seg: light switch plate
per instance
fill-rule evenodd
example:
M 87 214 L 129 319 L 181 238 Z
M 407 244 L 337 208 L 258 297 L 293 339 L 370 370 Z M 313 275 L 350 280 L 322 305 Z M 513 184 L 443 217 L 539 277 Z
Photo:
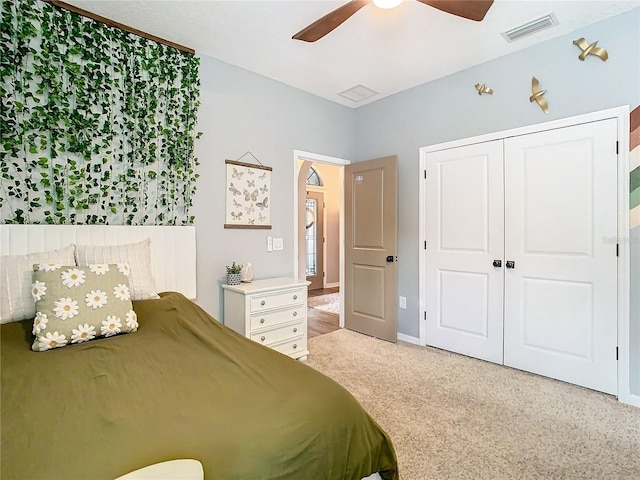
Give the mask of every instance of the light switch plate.
M 269 236 L 267 238 L 267 250 L 268 252 L 272 252 L 273 250 L 273 237 Z
M 273 238 L 273 250 L 276 251 L 281 251 L 284 249 L 283 245 L 283 238 L 281 237 L 275 237 L 277 238 Z
M 408 308 L 407 307 L 406 301 L 406 297 L 400 296 L 399 299 L 399 308 L 404 309 Z

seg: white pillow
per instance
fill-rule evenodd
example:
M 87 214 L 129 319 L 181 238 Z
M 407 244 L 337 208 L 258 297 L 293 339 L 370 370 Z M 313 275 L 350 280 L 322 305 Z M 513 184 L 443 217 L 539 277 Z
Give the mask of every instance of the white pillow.
M 6 255 L 0 257 L 0 324 L 27 319 L 35 317 L 35 303 L 31 291 L 33 264 L 50 264 L 75 265 L 73 244 L 67 247 L 51 251 L 34 253 L 23 255 Z
M 131 292 L 131 297 L 133 301 L 159 298 L 156 289 L 151 269 L 150 237 L 141 242 L 130 244 L 107 246 L 90 246 L 76 245 L 76 261 L 78 266 L 87 266 L 93 264 L 105 264 L 128 263 L 131 268 L 130 282 Z

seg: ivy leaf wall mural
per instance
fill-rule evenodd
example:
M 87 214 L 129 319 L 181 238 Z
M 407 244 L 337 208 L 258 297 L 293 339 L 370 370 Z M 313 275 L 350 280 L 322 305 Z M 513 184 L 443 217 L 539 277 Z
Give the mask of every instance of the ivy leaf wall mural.
M 193 55 L 55 7 L 39 0 L 2 0 L 1 27 L 0 94 L 3 102 L 0 117 L 1 142 L 0 147 L 0 217 L 3 223 L 53 223 L 57 224 L 180 225 L 194 223 L 189 213 L 196 186 L 198 160 L 194 155 L 195 130 L 199 103 L 199 59 Z

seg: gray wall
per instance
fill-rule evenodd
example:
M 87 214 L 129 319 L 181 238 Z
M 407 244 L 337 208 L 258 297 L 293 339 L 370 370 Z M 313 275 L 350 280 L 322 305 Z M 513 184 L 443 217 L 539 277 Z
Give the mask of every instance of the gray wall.
M 418 338 L 420 317 L 418 292 L 419 264 L 418 198 L 420 177 L 419 166 L 419 147 L 524 126 L 628 104 L 632 109 L 640 103 L 640 8 L 624 14 L 614 17 L 567 35 L 383 99 L 356 110 L 356 161 L 397 154 L 399 159 L 399 210 L 398 227 L 399 261 L 398 294 L 407 297 L 407 310 L 399 310 L 398 331 Z M 600 46 L 607 48 L 610 58 L 607 63 L 593 57 L 583 62 L 578 60 L 579 49 L 571 41 L 582 36 L 591 42 L 598 40 Z M 537 105 L 529 102 L 532 75 L 538 78 L 550 107 L 550 113 L 546 116 Z M 495 95 L 477 96 L 474 84 L 485 83 L 496 91 Z M 631 287 L 637 297 L 640 287 L 636 284 Z
M 293 276 L 293 227 L 294 149 L 344 158 L 353 158 L 355 154 L 355 111 L 318 97 L 212 58 L 202 56 L 200 69 L 201 89 L 198 130 L 203 132 L 202 138 L 196 142 L 196 155 L 200 160 L 198 187 L 192 211 L 196 218 L 198 303 L 216 318 L 222 319 L 222 291 L 220 287 L 226 276 L 224 266 L 234 261 L 244 263 L 251 261 L 256 279 L 275 276 Z M 235 159 L 250 150 L 262 163 L 273 168 L 271 180 L 271 212 L 272 230 L 224 229 L 225 217 L 225 159 Z M 266 236 L 284 237 L 284 251 L 266 253 Z M 248 155 L 242 161 L 255 162 Z
M 640 103 L 640 8 L 567 35 L 375 102 L 354 111 L 280 83 L 211 58 L 202 56 L 199 128 L 205 134 L 196 144 L 196 153 L 202 162 L 193 212 L 196 216 L 198 268 L 198 303 L 218 318 L 222 318 L 222 292 L 220 286 L 224 277 L 224 265 L 234 260 L 253 263 L 256 278 L 293 274 L 292 235 L 293 201 L 293 149 L 343 158 L 361 160 L 395 154 L 399 156 L 399 295 L 407 296 L 407 310 L 399 310 L 399 333 L 419 337 L 418 280 L 418 220 L 419 148 L 423 146 L 547 121 L 628 104 L 633 108 Z M 272 230 L 224 230 L 225 159 L 235 159 L 248 149 L 265 164 L 273 167 L 272 186 Z M 632 242 L 635 254 L 632 264 L 632 342 L 636 347 L 633 359 L 640 358 L 640 321 L 638 307 L 640 246 Z M 571 41 L 581 36 L 608 49 L 610 58 L 606 63 L 594 57 L 582 63 L 577 58 L 579 50 Z M 550 105 L 550 114 L 546 115 L 528 100 L 532 75 L 539 79 Z M 284 238 L 285 251 L 266 253 L 266 235 Z M 497 92 L 494 96 L 477 96 L 473 84 L 485 82 Z M 640 381 L 634 381 L 634 392 L 638 393 Z

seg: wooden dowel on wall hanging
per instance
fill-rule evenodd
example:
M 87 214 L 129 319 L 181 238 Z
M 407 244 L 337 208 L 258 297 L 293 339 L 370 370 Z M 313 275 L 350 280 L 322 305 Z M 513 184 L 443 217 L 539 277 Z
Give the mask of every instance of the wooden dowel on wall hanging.
M 156 36 L 128 26 L 115 21 L 64 2 L 56 0 L 42 0 L 45 2 L 55 6 L 72 12 L 91 19 L 120 29 L 138 36 L 163 44 L 192 55 L 195 54 L 195 50 Z

